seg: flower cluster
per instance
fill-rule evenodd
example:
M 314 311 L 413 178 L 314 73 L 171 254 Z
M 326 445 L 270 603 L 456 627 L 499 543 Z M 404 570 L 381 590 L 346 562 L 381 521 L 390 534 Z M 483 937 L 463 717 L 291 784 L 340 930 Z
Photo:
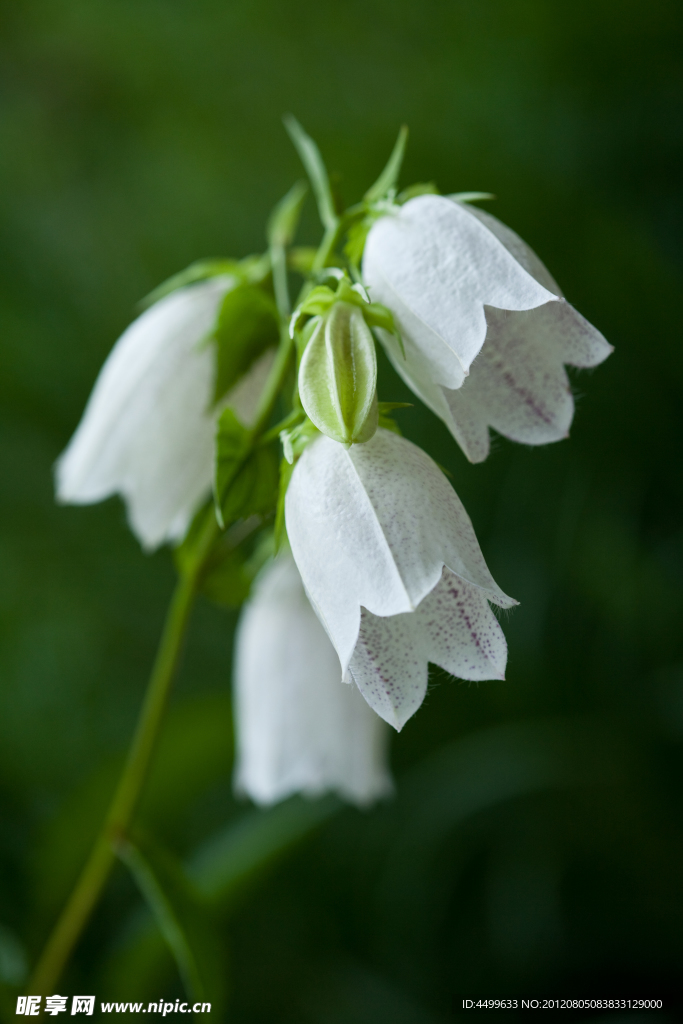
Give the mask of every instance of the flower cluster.
M 469 517 L 444 473 L 425 452 L 402 436 L 390 415 L 394 404 L 378 401 L 375 338 L 409 387 L 444 422 L 471 463 L 488 457 L 490 427 L 511 440 L 536 445 L 566 438 L 575 408 L 564 366 L 593 367 L 612 351 L 600 333 L 569 304 L 540 260 L 513 231 L 460 196 L 441 196 L 426 186 L 396 192 L 405 132 L 381 176 L 358 205 L 342 213 L 335 207 L 322 160 L 313 142 L 292 119 L 288 126 L 311 179 L 326 234 L 318 251 L 291 247 L 304 190 L 295 186 L 270 218 L 268 253 L 240 264 L 214 260 L 174 279 L 122 336 L 101 371 L 81 423 L 57 467 L 57 495 L 64 502 L 89 503 L 117 492 L 126 500 L 131 527 L 148 550 L 168 540 L 191 548 L 213 488 L 219 527 L 202 557 L 196 585 L 234 605 L 246 598 L 238 630 L 234 671 L 237 742 L 236 788 L 263 804 L 297 792 L 316 794 L 329 790 L 364 805 L 391 791 L 385 722 L 399 731 L 424 701 L 430 661 L 463 680 L 504 679 L 507 656 L 505 637 L 490 605 L 505 609 L 517 603 L 499 588 L 486 564 Z M 288 288 L 293 270 L 305 277 L 293 314 Z

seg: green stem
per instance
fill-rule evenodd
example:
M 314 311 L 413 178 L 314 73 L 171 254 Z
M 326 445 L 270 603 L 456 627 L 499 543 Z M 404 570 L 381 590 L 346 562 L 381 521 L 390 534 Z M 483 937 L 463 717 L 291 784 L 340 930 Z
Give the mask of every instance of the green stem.
M 46 995 L 51 993 L 97 901 L 115 860 L 114 844 L 125 836 L 144 783 L 169 691 L 177 666 L 196 591 L 197 580 L 204 560 L 214 541 L 219 527 L 211 517 L 197 548 L 197 557 L 192 567 L 180 577 L 171 601 L 147 691 L 134 736 L 121 777 L 102 828 L 74 889 L 51 935 L 33 974 L 28 990 L 32 994 Z
M 280 343 L 272 366 L 263 388 L 257 408 L 253 425 L 251 429 L 252 445 L 257 441 L 266 428 L 272 415 L 275 404 L 287 373 L 294 348 L 294 340 L 290 338 L 288 324 L 283 321 L 280 331 Z
M 37 964 L 27 990 L 30 994 L 46 995 L 52 992 L 95 906 L 116 858 L 115 847 L 124 840 L 144 784 L 172 681 L 176 671 L 200 576 L 218 533 L 218 526 L 213 516 L 209 516 L 195 548 L 195 558 L 180 576 L 170 604 L 157 654 L 136 729 L 123 771 L 103 825 L 87 861 Z M 251 431 L 252 450 L 269 424 L 295 348 L 286 323 L 289 299 L 286 289 L 286 263 L 275 268 L 280 312 L 283 319 L 279 348 L 262 392 Z M 315 268 L 321 269 L 333 251 L 342 229 L 341 221 L 328 227 L 316 257 Z
M 103 825 L 88 860 L 39 960 L 28 988 L 30 994 L 43 995 L 51 994 L 97 901 L 115 860 L 115 847 L 125 837 L 144 783 L 171 684 L 175 673 L 201 573 L 219 531 L 215 517 L 210 515 L 194 550 L 195 558 L 181 575 L 171 600 L 157 654 L 136 729 L 123 771 Z M 288 369 L 294 343 L 289 337 L 287 325 L 283 323 L 280 345 L 260 399 L 251 433 L 253 447 L 267 426 Z
M 291 306 L 287 278 L 286 248 L 280 244 L 272 243 L 270 249 L 271 263 L 273 280 L 273 284 L 278 311 L 283 321 L 288 321 L 291 313 Z
M 333 252 L 339 239 L 343 226 L 343 222 L 337 218 L 327 227 L 321 244 L 317 251 L 312 267 L 312 273 L 316 273 L 324 268 L 330 256 Z

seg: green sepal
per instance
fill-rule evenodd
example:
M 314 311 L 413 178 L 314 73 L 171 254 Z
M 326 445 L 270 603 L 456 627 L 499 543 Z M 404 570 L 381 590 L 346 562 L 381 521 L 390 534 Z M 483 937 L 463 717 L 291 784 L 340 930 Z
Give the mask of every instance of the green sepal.
M 382 328 L 392 334 L 398 335 L 393 316 L 389 309 L 380 303 L 368 303 L 363 308 L 363 314 L 365 319 L 369 326 Z
M 276 505 L 278 481 L 277 474 L 277 462 L 272 446 L 260 446 L 251 451 L 252 441 L 251 434 L 239 421 L 232 410 L 228 406 L 219 418 L 216 442 L 216 455 L 214 489 L 216 515 L 222 527 L 231 522 L 254 514 L 263 515 L 273 511 Z
M 240 261 L 225 259 L 205 259 L 194 262 L 182 271 L 170 277 L 141 300 L 138 304 L 139 309 L 144 310 L 169 294 L 181 288 L 218 276 L 231 276 L 242 282 L 256 283 L 265 280 L 269 272 L 269 260 L 267 256 L 258 256 L 252 255 Z
M 398 137 L 388 161 L 380 176 L 365 194 L 364 198 L 367 203 L 373 203 L 385 197 L 396 185 L 402 164 L 408 137 L 408 128 L 404 124 L 400 129 Z
M 322 320 L 322 316 L 315 316 L 306 322 L 302 329 L 295 332 L 295 339 L 298 359 L 301 360 L 307 346 L 317 327 Z
M 295 235 L 304 202 L 308 192 L 308 184 L 304 181 L 298 181 L 276 205 L 268 221 L 267 230 L 268 241 L 270 246 L 285 247 L 290 245 Z
M 279 484 L 274 531 L 275 552 L 279 552 L 286 539 L 285 510 L 285 501 L 287 489 L 294 469 L 294 459 L 290 462 L 284 456 L 280 462 L 280 469 Z
M 450 194 L 446 197 L 458 203 L 468 203 L 487 200 L 495 200 L 496 196 L 492 193 L 471 191 L 473 192 L 463 192 Z
M 390 431 L 399 436 L 403 436 L 400 427 L 394 419 L 385 415 L 379 415 L 378 420 L 378 428 L 382 428 Z
M 293 464 L 302 453 L 307 446 L 320 432 L 310 419 L 306 418 L 303 422 L 290 429 L 281 430 L 280 439 L 282 444 L 284 457 L 288 464 Z
M 353 223 L 347 233 L 347 240 L 344 246 L 344 252 L 351 264 L 355 267 L 360 267 L 367 238 L 371 227 L 377 218 L 373 216 L 367 216 Z
M 378 411 L 380 416 L 386 416 L 389 412 L 398 409 L 414 408 L 414 404 L 405 402 L 378 402 Z
M 396 203 L 401 206 L 411 199 L 421 195 L 430 194 L 440 194 L 440 191 L 434 182 L 428 182 L 424 183 L 417 183 L 404 189 L 396 198 Z
M 377 410 L 376 389 L 377 367 L 374 339 L 358 305 L 345 301 L 336 301 L 327 315 L 321 318 L 306 347 L 299 369 L 299 397 L 308 416 L 321 432 L 342 444 L 362 443 L 370 439 L 377 429 Z
M 296 118 L 292 115 L 286 115 L 283 119 L 287 131 L 297 151 L 307 173 L 313 189 L 316 200 L 321 221 L 326 230 L 333 228 L 337 222 L 337 214 L 328 173 L 316 143 L 304 130 Z
M 311 290 L 298 308 L 299 315 L 320 315 L 325 313 L 336 300 L 337 297 L 336 292 L 325 285 L 318 285 Z
M 413 403 L 399 402 L 380 402 L 378 405 L 378 426 L 391 431 L 399 436 L 403 436 L 400 428 L 396 421 L 388 414 L 394 410 L 414 407 Z
M 216 347 L 216 366 L 213 402 L 217 403 L 231 390 L 259 356 L 269 348 L 277 345 L 279 340 L 279 319 L 276 305 L 270 295 L 261 288 L 250 284 L 243 284 L 227 292 L 223 299 L 215 326 L 210 336 Z

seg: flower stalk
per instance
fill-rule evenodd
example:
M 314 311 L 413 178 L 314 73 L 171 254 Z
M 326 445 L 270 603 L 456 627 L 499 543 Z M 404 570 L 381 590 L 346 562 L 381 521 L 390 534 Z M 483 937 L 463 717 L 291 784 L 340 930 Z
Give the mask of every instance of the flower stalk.
M 27 990 L 32 995 L 46 995 L 53 990 L 98 900 L 116 859 L 116 847 L 126 836 L 145 782 L 170 690 L 178 665 L 188 624 L 203 570 L 220 531 L 214 516 L 208 516 L 204 530 L 197 542 L 192 561 L 184 567 L 172 596 L 159 646 L 136 728 L 123 771 L 103 825 L 81 874 L 57 922 L 32 975 Z M 286 322 L 282 325 L 280 345 L 260 397 L 250 435 L 250 448 L 244 458 L 245 462 L 258 443 L 269 422 L 289 368 L 294 346 Z

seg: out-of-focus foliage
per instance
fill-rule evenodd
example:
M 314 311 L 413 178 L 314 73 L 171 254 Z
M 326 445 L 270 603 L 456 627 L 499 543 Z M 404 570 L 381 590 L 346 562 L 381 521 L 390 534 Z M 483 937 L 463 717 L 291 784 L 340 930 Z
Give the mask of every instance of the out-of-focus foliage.
M 55 507 L 50 469 L 78 421 L 97 370 L 142 297 L 185 265 L 204 257 L 237 258 L 264 249 L 263 218 L 302 171 L 279 118 L 291 109 L 317 140 L 346 202 L 358 200 L 380 172 L 403 121 L 412 129 L 401 184 L 434 179 L 444 192 L 484 189 L 499 196 L 489 208 L 534 246 L 577 307 L 617 348 L 599 372 L 574 376 L 579 408 L 570 441 L 533 451 L 499 441 L 487 464 L 469 467 L 440 423 L 420 408 L 397 411 L 401 429 L 451 471 L 496 579 L 522 602 L 505 623 L 510 652 L 508 681 L 466 687 L 435 674 L 429 700 L 393 745 L 398 796 L 369 814 L 298 799 L 266 813 L 245 808 L 231 797 L 229 685 L 233 613 L 203 602 L 196 611 L 183 668 L 139 819 L 219 937 L 230 1021 L 322 1024 L 445 1024 L 468 995 L 673 995 L 683 953 L 683 548 L 680 397 L 683 357 L 680 337 L 682 14 L 674 0 L 557 4 L 487 0 L 276 3 L 272 0 L 14 0 L 0 15 L 1 420 L 0 655 L 0 975 L 6 1008 L 39 950 L 101 820 L 137 711 L 174 576 L 169 553 L 142 556 L 116 499 L 90 509 Z M 119 868 L 60 989 L 125 1000 L 181 996 L 181 978 L 128 872 Z M 411 400 L 384 363 L 381 401 Z M 309 200 L 301 241 L 315 242 L 315 217 Z

